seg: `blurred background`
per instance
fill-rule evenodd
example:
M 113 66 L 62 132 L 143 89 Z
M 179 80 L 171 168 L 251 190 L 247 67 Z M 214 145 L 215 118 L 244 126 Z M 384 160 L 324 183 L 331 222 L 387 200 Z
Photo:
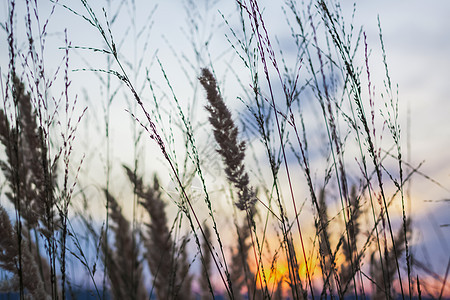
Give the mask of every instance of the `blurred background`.
M 211 195 L 216 198 L 213 210 L 226 217 L 218 220 L 226 240 L 233 238 L 232 200 L 226 194 L 228 189 L 221 165 L 221 159 L 212 146 L 214 141 L 207 123 L 205 95 L 197 80 L 201 67 L 213 68 L 225 100 L 241 130 L 239 137 L 247 142 L 247 155 L 250 180 L 255 186 L 271 180 L 270 167 L 259 137 L 252 128 L 250 91 L 251 78 L 237 49 L 243 32 L 241 20 L 248 17 L 240 14 L 234 1 L 139 1 L 130 1 L 93 1 L 89 3 L 101 23 L 110 28 L 122 66 L 118 65 L 111 56 L 99 50 L 108 49 L 99 31 L 82 17 L 89 15 L 82 3 L 74 1 L 42 1 L 32 7 L 46 27 L 45 48 L 39 49 L 44 55 L 45 73 L 50 78 L 64 66 L 65 49 L 69 46 L 69 62 L 70 96 L 77 101 L 74 115 L 79 115 L 86 106 L 87 111 L 79 123 L 74 144 L 72 176 L 78 178 L 74 204 L 74 215 L 88 205 L 94 221 L 101 225 L 105 217 L 105 201 L 101 190 L 106 187 L 118 198 L 125 214 L 130 218 L 145 219 L 133 203 L 132 187 L 126 179 L 122 164 L 135 168 L 148 183 L 157 172 L 168 199 L 166 210 L 172 220 L 178 211 L 177 187 L 159 147 L 139 123 L 148 127 L 145 117 L 128 89 L 117 77 L 103 70 L 124 70 L 168 142 L 167 146 L 181 166 L 187 155 L 185 133 L 180 115 L 181 109 L 191 123 Z M 398 120 L 401 130 L 401 143 L 405 174 L 418 167 L 405 186 L 407 213 L 414 225 L 409 249 L 417 263 L 417 272 L 444 280 L 450 261 L 450 88 L 450 36 L 450 1 L 386 1 L 371 1 L 341 2 L 342 18 L 346 28 L 352 28 L 355 36 L 362 30 L 367 38 L 372 92 L 377 95 L 373 108 L 378 116 L 384 105 L 383 95 L 387 84 L 382 47 L 379 36 L 381 27 L 388 69 L 394 96 L 398 101 Z M 301 81 L 309 77 L 306 59 L 300 62 L 289 1 L 260 1 L 259 6 L 279 64 L 298 75 Z M 315 125 L 320 114 L 311 91 L 300 94 L 305 104 L 304 116 L 310 139 L 309 150 L 315 182 L 319 188 L 324 184 L 322 177 L 327 164 L 324 132 Z M 291 168 L 292 176 L 301 183 L 296 184 L 295 193 L 302 210 L 300 215 L 307 240 L 315 235 L 311 204 L 305 203 L 309 193 L 299 166 Z M 25 49 L 26 2 L 18 1 L 16 5 L 17 48 Z M 188 188 L 202 219 L 208 219 L 208 211 L 202 209 L 202 185 L 199 177 L 193 174 Z M 361 181 L 360 166 L 352 158 L 358 155 L 357 149 L 350 146 L 346 149 L 350 184 L 357 184 Z M 393 146 L 386 124 L 381 116 L 375 122 L 381 153 Z M 2 81 L 8 71 L 9 56 L 7 43 L 1 42 L 0 57 Z M 330 182 L 329 206 L 332 211 L 339 211 L 338 196 L 332 193 L 337 187 Z M 401 203 L 396 201 L 391 208 L 395 226 L 401 223 Z M 359 40 L 360 55 L 355 57 L 355 65 L 363 69 L 366 63 L 364 56 L 364 42 Z M 63 80 L 58 76 L 49 92 L 56 98 L 63 89 Z M 1 1 L 2 24 L 8 20 L 9 1 Z M 270 74 L 276 92 L 283 90 L 273 70 Z M 280 183 L 289 193 L 285 173 L 280 172 Z M 302 3 L 303 12 L 314 11 L 314 4 Z M 394 170 L 397 162 L 386 160 L 387 169 Z M 319 44 L 332 43 L 318 34 Z M 431 279 L 430 284 L 436 291 L 442 287 Z M 292 153 L 287 160 L 295 165 L 297 160 Z M 6 40 L 6 29 L 2 26 L 2 41 Z M 313 14 L 313 20 L 320 23 L 320 16 Z M 450 290 L 447 286 L 444 295 L 450 296 Z

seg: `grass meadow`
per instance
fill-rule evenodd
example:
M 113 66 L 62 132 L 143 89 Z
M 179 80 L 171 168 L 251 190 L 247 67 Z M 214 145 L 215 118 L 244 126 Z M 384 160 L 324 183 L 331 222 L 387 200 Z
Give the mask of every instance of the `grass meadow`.
M 377 30 L 366 31 L 365 24 L 358 24 L 358 6 L 336 1 L 273 1 L 241 0 L 230 1 L 196 0 L 150 3 L 128 0 L 113 1 L 9 0 L 2 5 L 0 86 L 2 102 L 0 108 L 0 299 L 412 299 L 442 299 L 450 297 L 448 277 L 450 266 L 446 234 L 448 224 L 438 224 L 421 239 L 414 209 L 413 181 L 423 181 L 448 196 L 450 187 L 421 169 L 424 163 L 411 160 L 411 124 L 421 120 L 405 119 L 399 88 L 389 68 L 389 45 L 384 42 L 382 16 L 369 21 Z M 437 271 L 428 260 L 427 253 L 446 253 Z M 440 237 L 438 246 L 426 242 L 429 233 Z M 184 19 L 181 28 L 170 25 Z

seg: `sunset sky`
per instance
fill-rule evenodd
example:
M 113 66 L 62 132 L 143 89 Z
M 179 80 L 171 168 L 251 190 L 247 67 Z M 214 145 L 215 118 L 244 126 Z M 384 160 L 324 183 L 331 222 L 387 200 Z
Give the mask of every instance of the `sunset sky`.
M 381 24 L 390 77 L 398 94 L 403 157 L 412 166 L 422 165 L 410 182 L 413 229 L 412 250 L 415 257 L 443 278 L 450 255 L 450 0 L 382 1 L 356 1 L 355 28 L 363 27 L 371 53 L 371 73 L 377 94 L 382 92 L 385 72 L 381 56 L 378 23 L 378 15 Z M 234 72 L 238 73 L 245 69 L 229 44 L 235 41 L 229 28 L 239 28 L 239 19 L 234 1 L 173 0 L 141 1 L 136 0 L 122 5 L 116 19 L 112 19 L 120 1 L 112 1 L 111 7 L 106 1 L 89 1 L 103 23 L 104 17 L 101 7 L 105 7 L 111 23 L 111 30 L 125 66 L 146 104 L 152 107 L 153 99 L 145 80 L 147 72 L 154 85 L 162 110 L 174 119 L 164 119 L 165 125 L 176 127 L 177 109 L 171 100 L 172 96 L 161 69 L 160 61 L 183 110 L 193 109 L 189 114 L 195 124 L 204 124 L 207 118 L 201 102 L 204 97 L 196 82 L 200 67 L 213 65 L 235 119 L 246 115 L 246 108 L 238 97 L 242 97 L 242 87 L 236 82 Z M 104 48 L 104 44 L 99 33 L 83 19 L 63 7 L 67 5 L 77 12 L 87 14 L 79 1 L 59 1 L 48 24 L 48 34 L 45 46 L 47 73 L 53 75 L 61 61 L 65 46 L 64 29 L 72 47 L 79 48 L 70 50 L 69 75 L 72 82 L 70 94 L 78 97 L 78 113 L 87 105 L 88 110 L 79 127 L 75 148 L 74 160 L 78 161 L 85 155 L 80 174 L 80 184 L 98 192 L 105 182 L 105 146 L 104 127 L 106 100 L 105 75 L 100 72 L 84 71 L 80 69 L 106 69 L 108 65 L 104 54 L 79 47 Z M 135 149 L 141 157 L 141 170 L 149 181 L 151 173 L 158 172 L 169 195 L 175 191 L 162 155 L 153 141 L 144 133 L 137 151 L 134 147 L 133 130 L 139 127 L 127 111 L 136 109 L 129 93 L 114 78 L 110 86 L 117 94 L 110 106 L 111 159 L 113 163 L 111 179 L 113 192 L 124 197 L 130 189 L 129 183 L 125 182 L 121 164 L 132 164 Z M 260 6 L 273 46 L 282 49 L 288 63 L 295 61 L 296 49 L 282 9 L 284 1 L 260 1 Z M 0 58 L 2 81 L 8 69 L 8 53 L 5 29 L 1 28 Z M 40 1 L 39 15 L 44 21 L 51 12 L 52 1 Z M 351 23 L 353 3 L 344 0 L 342 6 L 346 22 Z M 217 163 L 212 160 L 207 171 L 208 181 L 214 186 Z M 24 1 L 17 1 L 18 27 L 23 29 Z M 303 225 L 307 236 L 315 236 L 312 217 L 303 216 L 310 225 Z M 8 1 L 1 1 L 0 12 L 2 23 L 7 19 Z M 229 199 L 215 204 L 218 212 L 230 210 Z M 201 183 L 196 177 L 189 191 L 201 193 Z M 101 203 L 94 207 L 94 215 L 101 220 L 104 216 Z M 200 126 L 199 142 L 208 141 L 208 133 Z M 207 51 L 196 54 L 192 47 L 202 47 L 208 41 Z M 232 214 L 220 224 L 232 229 Z M 397 219 L 401 210 L 398 204 L 392 208 Z M 183 143 L 174 143 L 173 148 L 183 152 Z M 192 31 L 190 20 L 197 20 L 199 26 Z M 167 205 L 168 214 L 176 212 L 176 206 Z M 308 195 L 300 191 L 298 195 L 299 203 Z M 268 173 L 268 165 L 260 164 L 263 171 Z M 256 145 L 254 156 L 262 154 Z M 131 214 L 131 207 L 123 207 L 127 214 Z M 309 115 L 305 120 L 314 120 L 317 116 Z M 142 121 L 143 115 L 138 111 L 137 118 Z M 303 180 L 303 176 L 298 169 L 296 175 Z M 305 212 L 310 210 L 310 204 L 306 204 Z M 364 66 L 364 62 L 357 62 L 358 66 Z M 450 297 L 450 287 L 445 291 Z M 135 11 L 130 3 L 136 3 Z M 300 78 L 305 70 L 301 67 Z M 56 88 L 55 96 L 61 92 Z M 279 178 L 285 185 L 287 180 Z M 249 82 L 247 74 L 244 83 Z

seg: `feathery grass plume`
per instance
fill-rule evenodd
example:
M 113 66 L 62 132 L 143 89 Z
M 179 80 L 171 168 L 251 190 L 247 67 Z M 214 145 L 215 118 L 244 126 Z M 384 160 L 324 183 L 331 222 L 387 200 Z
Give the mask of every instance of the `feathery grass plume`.
M 133 238 L 134 232 L 132 232 L 129 221 L 123 215 L 120 207 L 116 199 L 105 190 L 105 194 L 108 199 L 110 212 L 110 217 L 112 222 L 111 229 L 115 233 L 114 248 L 109 248 L 110 246 L 106 244 L 105 239 L 103 239 L 103 246 L 104 254 L 108 253 L 105 257 L 108 261 L 108 266 L 107 270 L 111 285 L 112 293 L 114 299 L 138 299 L 142 300 L 148 298 L 143 280 L 143 267 L 138 258 L 139 254 L 138 248 Z
M 247 221 L 241 226 L 237 226 L 238 234 L 238 249 L 232 256 L 233 263 L 232 270 L 233 284 L 238 292 L 240 291 L 245 282 L 250 297 L 254 296 L 257 291 L 255 287 L 255 277 L 250 271 L 247 260 L 251 244 L 247 244 L 247 239 L 251 237 L 251 231 L 254 226 L 254 216 L 256 212 L 256 195 L 254 189 L 250 186 L 248 173 L 245 170 L 244 160 L 246 147 L 244 141 L 238 142 L 238 129 L 234 123 L 231 114 L 219 93 L 216 80 L 210 70 L 203 68 L 199 80 L 206 92 L 209 104 L 205 106 L 206 110 L 210 113 L 209 120 L 214 129 L 213 130 L 215 139 L 219 146 L 216 150 L 222 157 L 225 167 L 225 173 L 228 179 L 234 186 L 237 190 L 238 200 L 235 204 L 238 209 L 246 212 L 247 216 Z
M 237 139 L 238 130 L 233 121 L 230 112 L 226 106 L 218 90 L 216 80 L 213 75 L 208 69 L 204 68 L 202 74 L 198 79 L 206 91 L 209 104 L 204 106 L 210 114 L 209 120 L 214 129 L 214 135 L 219 147 L 216 151 L 222 156 L 225 166 L 225 171 L 227 178 L 237 189 L 239 198 L 236 205 L 240 210 L 247 211 L 252 222 L 255 211 L 255 206 L 256 198 L 254 190 L 249 184 L 249 177 L 244 167 L 245 147 L 245 141 L 239 143 Z
M 394 244 L 397 245 L 396 252 L 392 246 L 387 252 L 385 260 L 386 265 L 385 268 L 385 274 L 380 270 L 379 266 L 380 262 L 372 258 L 371 265 L 372 277 L 375 283 L 375 290 L 373 293 L 373 299 L 385 299 L 387 293 L 391 299 L 397 298 L 394 293 L 393 284 L 394 278 L 397 271 L 396 267 L 397 267 L 396 263 L 405 250 L 405 238 L 409 238 L 409 236 L 405 237 L 404 230 L 403 226 L 397 233 L 395 237 Z M 411 229 L 410 219 L 407 219 L 405 225 L 407 229 L 407 234 L 410 235 Z M 388 282 L 388 287 L 390 287 L 390 290 L 386 291 L 382 288 L 385 282 Z
M 12 191 L 5 194 L 18 210 L 20 205 L 21 216 L 24 220 L 27 228 L 39 230 L 45 237 L 49 238 L 59 223 L 55 210 L 56 200 L 53 194 L 53 188 L 56 177 L 56 163 L 49 169 L 49 163 L 47 159 L 47 149 L 42 130 L 38 125 L 35 111 L 32 106 L 30 94 L 26 93 L 24 85 L 17 77 L 13 77 L 13 97 L 18 109 L 17 115 L 16 126 L 12 125 L 5 111 L 0 108 L 0 141 L 6 149 L 7 161 L 1 160 L 0 166 Z
M 177 253 L 175 253 L 176 248 L 167 224 L 167 219 L 165 211 L 165 204 L 162 198 L 159 182 L 156 174 L 153 179 L 153 185 L 145 187 L 141 178 L 136 175 L 132 170 L 124 166 L 129 179 L 134 185 L 137 196 L 141 199 L 140 203 L 145 209 L 150 217 L 150 222 L 144 235 L 144 243 L 147 251 L 145 255 L 150 271 L 153 277 L 153 286 L 156 292 L 158 299 L 170 299 L 180 297 L 184 299 L 189 299 L 190 295 L 190 285 L 191 281 L 188 272 L 188 268 L 189 264 L 185 261 L 186 257 L 181 253 L 180 257 L 176 257 Z M 186 247 L 181 247 L 184 252 Z
M 320 189 L 318 200 L 318 217 L 315 223 L 316 232 L 319 238 L 319 254 L 321 258 L 320 260 L 322 275 L 324 282 L 322 293 L 321 297 L 322 296 L 326 297 L 326 291 L 327 287 L 330 291 L 330 294 L 332 294 L 332 280 L 330 283 L 330 278 L 332 270 L 332 254 L 329 246 L 330 242 L 328 230 L 328 222 L 327 205 L 325 201 L 325 187 Z
M 57 249 L 54 234 L 59 228 L 61 223 L 56 212 L 58 201 L 54 194 L 54 189 L 56 178 L 56 162 L 52 165 L 48 160 L 48 151 L 41 123 L 37 119 L 37 113 L 33 106 L 31 97 L 25 90 L 25 85 L 16 77 L 12 77 L 12 95 L 16 112 L 15 116 L 8 116 L 4 110 L 0 108 L 0 142 L 5 147 L 6 160 L 0 160 L 0 167 L 5 177 L 9 187 L 9 191 L 5 193 L 8 200 L 14 205 L 16 214 L 17 239 L 18 245 L 17 251 L 20 281 L 24 275 L 20 275 L 23 271 L 21 267 L 23 260 L 22 252 L 27 251 L 34 258 L 39 270 L 40 277 L 45 284 L 46 289 L 52 288 L 52 295 L 57 296 L 56 262 Z M 38 232 L 46 238 L 46 249 L 48 260 L 43 258 L 39 244 L 39 236 Z M 24 249 L 24 241 L 28 241 L 29 249 Z M 23 281 L 20 288 L 22 291 Z M 47 263 L 49 259 L 51 266 Z M 30 237 L 34 233 L 33 239 Z
M 344 263 L 341 267 L 340 274 L 341 282 L 343 289 L 344 295 L 352 279 L 355 275 L 357 271 L 354 267 L 352 271 L 352 266 L 358 266 L 360 257 L 358 254 L 356 242 L 357 242 L 357 238 L 360 232 L 359 223 L 359 218 L 362 214 L 360 203 L 360 198 L 357 194 L 356 186 L 352 186 L 349 199 L 350 205 L 350 217 L 347 230 L 348 232 L 350 244 L 348 242 L 346 238 L 342 239 L 342 248 L 346 259 Z
M 13 228 L 13 227 L 6 211 L 0 204 L 0 267 L 14 274 L 14 278 L 13 281 L 19 281 L 19 268 L 18 261 L 22 258 L 22 276 L 23 286 L 34 299 L 51 299 L 51 297 L 45 289 L 44 281 L 39 272 L 39 268 L 36 263 L 36 259 L 31 251 L 33 248 L 32 241 L 24 239 L 20 258 L 19 255 L 17 240 L 17 227 Z

